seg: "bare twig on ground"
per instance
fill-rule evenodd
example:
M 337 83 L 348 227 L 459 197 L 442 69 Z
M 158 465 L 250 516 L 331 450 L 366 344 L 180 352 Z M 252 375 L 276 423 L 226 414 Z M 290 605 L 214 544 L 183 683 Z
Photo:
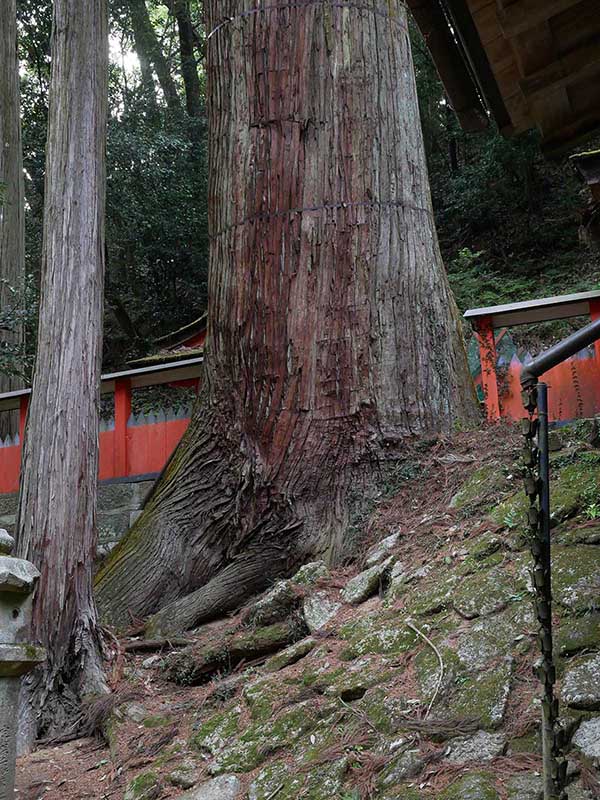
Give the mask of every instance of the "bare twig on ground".
M 429 704 L 424 718 L 426 719 L 429 715 L 441 688 L 445 670 L 444 662 L 441 654 L 439 650 L 431 640 L 413 624 L 407 620 L 406 625 L 425 641 L 434 651 L 438 659 L 440 667 L 440 670 L 435 690 Z

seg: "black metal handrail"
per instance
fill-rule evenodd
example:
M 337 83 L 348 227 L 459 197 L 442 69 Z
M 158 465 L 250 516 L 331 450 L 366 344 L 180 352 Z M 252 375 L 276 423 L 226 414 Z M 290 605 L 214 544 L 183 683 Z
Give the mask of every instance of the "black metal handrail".
M 585 326 L 551 347 L 535 358 L 532 362 L 525 366 L 521 374 L 521 385 L 525 390 L 536 383 L 537 378 L 552 368 L 591 344 L 600 339 L 600 318 Z
M 528 522 L 531 533 L 530 543 L 534 564 L 532 576 L 536 600 L 536 612 L 540 628 L 539 640 L 541 652 L 541 662 L 536 671 L 543 685 L 542 716 L 543 800 L 569 800 L 566 791 L 567 761 L 564 754 L 565 734 L 559 722 L 558 700 L 555 695 L 556 670 L 554 665 L 552 607 L 550 473 L 548 435 L 548 385 L 537 380 L 540 376 L 586 347 L 600 339 L 600 319 L 582 328 L 541 354 L 522 370 L 523 404 L 529 416 L 523 420 L 523 431 L 526 441 L 524 457 L 525 477 L 525 490 L 529 499 Z

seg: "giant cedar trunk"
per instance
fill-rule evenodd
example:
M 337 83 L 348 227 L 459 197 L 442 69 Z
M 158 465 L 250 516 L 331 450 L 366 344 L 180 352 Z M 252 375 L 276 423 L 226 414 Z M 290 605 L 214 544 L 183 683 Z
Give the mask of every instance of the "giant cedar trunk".
M 27 740 L 39 733 L 62 731 L 76 720 L 81 695 L 103 689 L 99 635 L 92 593 L 92 571 L 96 542 L 96 491 L 98 460 L 98 414 L 101 361 L 104 254 L 105 144 L 107 115 L 108 29 L 106 1 L 55 0 L 46 169 L 45 209 L 38 347 L 24 453 L 18 524 L 18 554 L 37 564 L 42 574 L 34 605 L 33 637 L 48 649 L 48 662 L 28 680 Z
M 3 0 L 0 4 L 0 309 L 5 310 L 22 301 L 22 291 L 24 287 L 24 237 L 23 180 L 17 47 L 16 0 Z M 4 344 L 16 349 L 23 342 L 23 328 L 21 324 L 10 330 L 0 330 L 0 347 Z M 0 414 L 0 439 L 18 430 L 18 414 Z M 0 372 L 0 393 L 18 388 L 19 380 Z
M 472 419 L 476 412 L 456 308 L 448 287 L 435 235 L 404 4 L 398 1 L 364 5 L 309 1 L 255 9 L 254 0 L 207 0 L 208 60 L 211 165 L 210 206 L 211 261 L 209 326 L 204 387 L 189 428 L 138 522 L 109 559 L 97 582 L 97 597 L 104 616 L 117 625 L 162 610 L 151 622 L 153 629 L 180 630 L 238 605 L 249 594 L 311 555 L 335 561 L 348 551 L 353 504 L 379 480 L 381 465 L 397 454 L 405 437 L 425 431 L 448 431 L 457 419 Z

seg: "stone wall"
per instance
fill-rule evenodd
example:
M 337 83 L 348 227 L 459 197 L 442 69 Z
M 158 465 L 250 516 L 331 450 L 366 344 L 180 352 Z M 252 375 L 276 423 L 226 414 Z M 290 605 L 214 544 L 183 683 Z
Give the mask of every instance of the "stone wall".
M 145 498 L 153 484 L 153 476 L 145 476 L 140 478 L 115 479 L 101 482 L 98 488 L 98 516 L 99 542 L 98 555 L 105 555 L 122 536 L 139 515 Z M 14 533 L 17 509 L 18 495 L 14 494 L 0 495 L 0 528 L 6 528 L 10 533 Z

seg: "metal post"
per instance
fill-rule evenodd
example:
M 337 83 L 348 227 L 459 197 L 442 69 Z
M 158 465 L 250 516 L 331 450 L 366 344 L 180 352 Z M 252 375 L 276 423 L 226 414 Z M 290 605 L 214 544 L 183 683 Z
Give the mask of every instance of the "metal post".
M 556 678 L 553 654 L 551 563 L 549 459 L 548 436 L 548 397 L 546 384 L 539 383 L 525 390 L 523 400 L 530 417 L 523 420 L 523 432 L 526 438 L 524 461 L 526 471 L 525 488 L 530 504 L 528 515 L 531 549 L 534 561 L 532 577 L 536 599 L 536 614 L 539 625 L 539 642 L 542 656 L 536 671 L 543 686 L 542 718 L 543 800 L 568 800 L 565 791 L 567 763 L 563 756 L 564 736 L 558 722 L 558 701 L 555 697 L 554 689 Z M 537 419 L 533 416 L 537 409 Z
M 33 593 L 40 574 L 33 564 L 24 560 L 10 557 L 14 541 L 5 530 L 0 530 L 0 800 L 14 800 L 18 706 L 21 677 L 46 659 L 44 649 L 25 643 L 30 627 Z
M 552 613 L 550 533 L 550 497 L 549 474 L 548 423 L 548 403 L 547 384 L 538 382 L 537 389 L 538 413 L 538 440 L 539 462 L 540 500 L 539 538 L 541 548 L 541 563 L 543 570 L 543 601 L 546 605 L 547 618 L 539 620 L 541 628 L 540 639 L 543 660 L 542 669 L 544 684 L 544 696 L 542 702 L 542 741 L 544 800 L 550 800 L 556 797 L 554 788 L 553 775 L 555 759 L 553 754 L 555 717 L 553 713 L 554 709 L 554 685 Z

